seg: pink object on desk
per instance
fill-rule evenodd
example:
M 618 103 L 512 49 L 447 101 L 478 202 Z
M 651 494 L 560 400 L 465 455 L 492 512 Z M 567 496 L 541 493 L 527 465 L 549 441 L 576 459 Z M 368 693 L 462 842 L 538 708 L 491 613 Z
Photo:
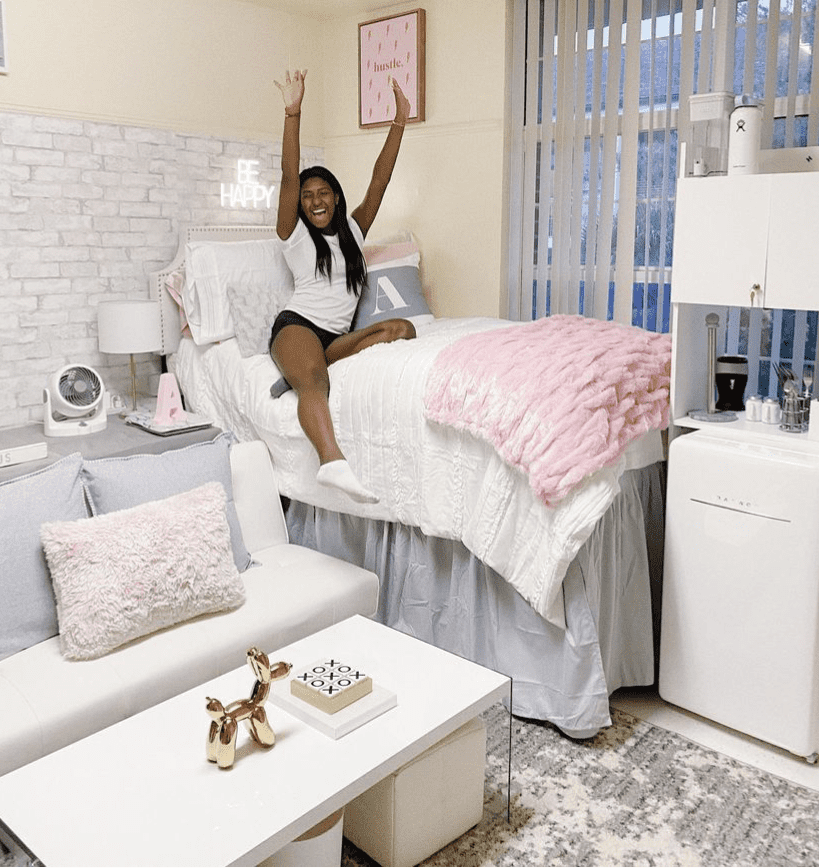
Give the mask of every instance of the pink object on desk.
M 160 376 L 156 412 L 152 422 L 157 425 L 171 425 L 183 422 L 187 419 L 187 414 L 182 405 L 181 394 L 174 373 L 165 373 Z

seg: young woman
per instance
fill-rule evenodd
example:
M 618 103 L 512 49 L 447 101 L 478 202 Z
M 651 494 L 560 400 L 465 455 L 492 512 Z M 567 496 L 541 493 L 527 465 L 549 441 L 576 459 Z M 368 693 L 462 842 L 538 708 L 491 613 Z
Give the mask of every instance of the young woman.
M 392 85 L 396 106 L 396 115 L 376 164 L 364 199 L 348 218 L 345 197 L 337 179 L 324 167 L 311 167 L 299 173 L 300 151 L 300 117 L 306 71 L 287 72 L 284 84 L 275 83 L 282 93 L 285 106 L 282 164 L 277 233 L 284 243 L 284 257 L 294 276 L 295 290 L 287 308 L 278 315 L 271 331 L 270 353 L 287 382 L 297 393 L 299 423 L 319 455 L 318 482 L 340 489 L 359 502 L 377 502 L 378 497 L 357 479 L 336 441 L 328 403 L 329 385 L 328 365 L 374 344 L 415 337 L 415 329 L 409 321 L 400 319 L 387 320 L 353 332 L 349 331 L 367 271 L 361 247 L 378 211 L 395 164 L 409 110 L 409 102 L 394 79 Z

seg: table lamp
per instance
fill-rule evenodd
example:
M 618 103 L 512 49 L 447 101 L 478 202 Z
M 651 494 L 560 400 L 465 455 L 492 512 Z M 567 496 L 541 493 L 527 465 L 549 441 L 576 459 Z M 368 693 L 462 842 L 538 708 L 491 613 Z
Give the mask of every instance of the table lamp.
M 142 300 L 102 301 L 98 306 L 98 339 L 100 352 L 110 354 L 129 354 L 133 405 L 133 411 L 137 410 L 136 387 L 136 374 L 134 354 L 158 352 L 161 348 L 160 306 L 158 301 Z

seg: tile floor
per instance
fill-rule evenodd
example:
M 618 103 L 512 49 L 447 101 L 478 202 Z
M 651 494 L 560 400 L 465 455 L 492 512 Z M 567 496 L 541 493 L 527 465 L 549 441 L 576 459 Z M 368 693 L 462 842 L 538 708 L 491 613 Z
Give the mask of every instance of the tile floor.
M 648 723 L 677 733 L 696 743 L 799 785 L 819 791 L 819 764 L 812 764 L 786 751 L 725 727 L 665 702 L 654 689 L 622 689 L 614 694 L 610 701 L 616 708 Z

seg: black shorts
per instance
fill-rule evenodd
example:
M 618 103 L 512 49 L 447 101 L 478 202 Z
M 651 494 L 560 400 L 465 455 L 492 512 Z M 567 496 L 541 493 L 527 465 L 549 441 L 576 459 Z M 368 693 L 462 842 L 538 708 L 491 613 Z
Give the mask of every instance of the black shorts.
M 326 330 L 316 325 L 306 318 L 296 312 L 285 309 L 278 314 L 274 322 L 269 343 L 269 349 L 272 348 L 273 342 L 281 329 L 288 325 L 299 325 L 310 329 L 318 338 L 325 352 L 329 345 L 340 335 Z

